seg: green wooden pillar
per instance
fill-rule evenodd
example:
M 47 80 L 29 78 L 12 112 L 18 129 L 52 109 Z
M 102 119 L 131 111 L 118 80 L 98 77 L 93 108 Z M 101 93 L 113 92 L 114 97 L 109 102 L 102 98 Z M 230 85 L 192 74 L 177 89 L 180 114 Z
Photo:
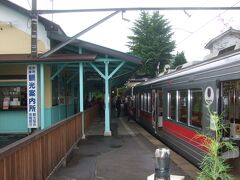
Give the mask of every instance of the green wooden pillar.
M 111 62 L 111 59 L 106 58 L 104 61 L 105 67 L 105 74 L 102 73 L 93 63 L 89 63 L 95 71 L 97 71 L 102 78 L 104 79 L 105 83 L 105 125 L 104 136 L 111 136 L 110 123 L 110 101 L 109 103 L 110 97 L 110 90 L 109 81 L 112 77 L 125 63 L 126 62 L 121 62 L 111 73 L 110 75 L 109 72 L 109 62 Z
M 105 81 L 105 125 L 104 136 L 111 136 L 110 123 L 110 116 L 109 101 L 110 97 L 109 99 L 109 82 L 108 69 L 109 61 L 105 61 L 104 64 L 105 62 L 105 79 L 104 77 Z
M 83 88 L 84 90 L 83 85 L 83 62 L 80 62 L 79 65 L 79 105 L 80 109 L 79 109 L 82 114 L 82 139 L 85 139 L 84 122 L 84 111 L 83 100 L 84 102 L 83 95 Z
M 40 109 L 41 114 L 40 112 L 41 125 L 41 129 L 44 129 L 45 127 L 45 108 L 44 110 L 45 106 L 45 102 L 44 101 L 45 97 L 44 88 L 45 90 L 44 85 L 44 64 L 40 64 L 40 99 L 41 97 L 40 101 L 41 111 Z

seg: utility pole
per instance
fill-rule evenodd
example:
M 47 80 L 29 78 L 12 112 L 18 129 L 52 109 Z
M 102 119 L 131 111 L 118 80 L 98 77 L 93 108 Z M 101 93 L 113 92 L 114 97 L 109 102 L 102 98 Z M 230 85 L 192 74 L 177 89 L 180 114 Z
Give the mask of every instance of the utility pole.
M 32 0 L 32 6 L 31 21 L 31 55 L 34 59 L 35 58 L 38 56 L 37 51 L 37 31 L 38 21 L 37 6 L 37 0 Z

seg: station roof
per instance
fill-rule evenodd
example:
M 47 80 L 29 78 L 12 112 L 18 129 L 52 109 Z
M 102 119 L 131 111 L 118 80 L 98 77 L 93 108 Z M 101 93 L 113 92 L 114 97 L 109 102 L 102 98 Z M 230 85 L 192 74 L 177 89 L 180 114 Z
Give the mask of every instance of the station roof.
M 32 58 L 30 54 L 4 54 L 0 55 L 0 63 L 50 63 L 59 68 L 60 64 L 64 65 L 64 70 L 70 77 L 77 73 L 79 66 L 78 62 L 84 62 L 84 66 L 85 78 L 86 80 L 90 79 L 95 82 L 90 84 L 99 84 L 101 77 L 97 71 L 92 66 L 89 62 L 92 62 L 97 69 L 103 74 L 105 73 L 105 67 L 104 62 L 109 60 L 109 74 L 116 72 L 110 80 L 111 82 L 111 87 L 120 86 L 124 84 L 131 76 L 135 71 L 138 66 L 141 65 L 142 59 L 138 57 L 109 48 L 98 45 L 85 41 L 76 39 L 47 58 L 41 58 L 41 53 L 38 58 Z M 51 43 L 51 48 L 53 48 L 59 44 L 65 42 L 71 38 L 66 35 L 59 25 L 43 17 L 39 16 L 39 21 L 44 25 Z M 26 16 L 31 17 L 31 11 L 23 8 L 9 1 L 5 0 L 0 0 L 0 4 L 2 4 Z M 121 68 L 118 67 L 121 65 Z
M 73 45 L 73 46 L 97 53 L 98 53 L 99 56 L 103 55 L 104 56 L 108 56 L 108 58 L 113 58 L 122 59 L 128 62 L 136 64 L 141 64 L 142 60 L 141 58 L 125 53 L 115 50 L 92 43 L 85 41 L 77 39 L 76 39 L 69 45 Z M 51 40 L 55 40 L 61 42 L 67 41 L 67 40 L 71 38 L 57 33 L 51 33 L 50 32 L 49 37 Z
M 73 53 L 77 54 L 80 50 L 82 54 L 78 55 L 83 55 L 87 54 L 96 55 L 96 57 L 93 63 L 104 75 L 105 70 L 104 61 L 109 61 L 109 75 L 118 67 L 120 63 L 124 62 L 124 65 L 118 70 L 114 76 L 110 79 L 112 88 L 123 85 L 131 76 L 135 71 L 138 66 L 142 64 L 142 59 L 138 57 L 125 53 L 105 47 L 81 40 L 76 39 L 55 53 Z M 85 63 L 84 70 L 86 78 L 85 79 L 90 81 L 94 81 L 94 86 L 99 87 L 99 83 L 104 84 L 98 80 L 102 80 L 99 74 L 93 69 L 89 63 Z M 66 41 L 71 38 L 57 33 L 51 32 L 53 33 L 49 33 L 49 37 L 53 46 Z M 78 65 L 70 64 L 72 65 L 67 66 L 66 71 L 68 68 L 71 73 L 78 71 Z M 66 63 L 69 61 L 66 59 Z

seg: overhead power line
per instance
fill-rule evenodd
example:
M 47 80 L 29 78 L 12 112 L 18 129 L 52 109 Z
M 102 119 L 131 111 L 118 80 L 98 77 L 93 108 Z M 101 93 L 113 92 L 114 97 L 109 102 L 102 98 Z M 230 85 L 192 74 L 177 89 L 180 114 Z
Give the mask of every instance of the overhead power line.
M 31 5 L 29 1 L 30 0 L 27 0 L 27 2 L 29 6 L 30 9 L 32 9 Z
M 176 45 L 178 45 L 182 43 L 193 35 L 197 32 L 199 31 L 210 23 L 218 17 L 222 15 L 228 11 L 228 10 L 232 10 L 230 9 L 225 9 L 224 11 L 220 13 L 216 16 L 209 20 L 201 26 L 196 30 L 190 34 L 182 40 Z M 237 2 L 230 7 L 231 8 L 235 9 L 240 7 L 235 7 L 233 6 L 237 5 L 240 1 Z
M 87 9 L 75 9 L 57 10 L 37 10 L 37 13 L 39 14 L 43 14 L 62 13 L 66 13 L 83 12 L 94 12 L 119 11 L 152 11 L 150 10 L 157 11 L 166 11 L 185 10 L 185 11 L 188 10 L 240 10 L 240 7 L 133 7 L 131 8 L 105 8 Z

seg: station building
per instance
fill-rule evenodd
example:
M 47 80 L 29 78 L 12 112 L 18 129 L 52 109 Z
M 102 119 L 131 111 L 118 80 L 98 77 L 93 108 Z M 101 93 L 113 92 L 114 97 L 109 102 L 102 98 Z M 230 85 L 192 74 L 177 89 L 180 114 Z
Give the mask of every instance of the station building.
M 0 67 L 0 133 L 30 133 L 32 128 L 44 129 L 82 110 L 84 101 L 88 94 L 97 90 L 104 94 L 105 106 L 105 134 L 110 135 L 111 133 L 109 127 L 109 102 L 111 89 L 125 82 L 138 65 L 141 64 L 141 59 L 137 57 L 108 48 L 77 39 L 73 40 L 65 46 L 49 56 L 43 57 L 46 52 L 70 39 L 61 28 L 59 25 L 38 15 L 37 47 L 38 58 L 32 58 L 31 53 L 31 12 L 11 2 L 7 1 L 0 1 Z M 35 77 L 33 86 L 31 86 L 31 77 Z M 29 117 L 32 112 L 33 116 Z

